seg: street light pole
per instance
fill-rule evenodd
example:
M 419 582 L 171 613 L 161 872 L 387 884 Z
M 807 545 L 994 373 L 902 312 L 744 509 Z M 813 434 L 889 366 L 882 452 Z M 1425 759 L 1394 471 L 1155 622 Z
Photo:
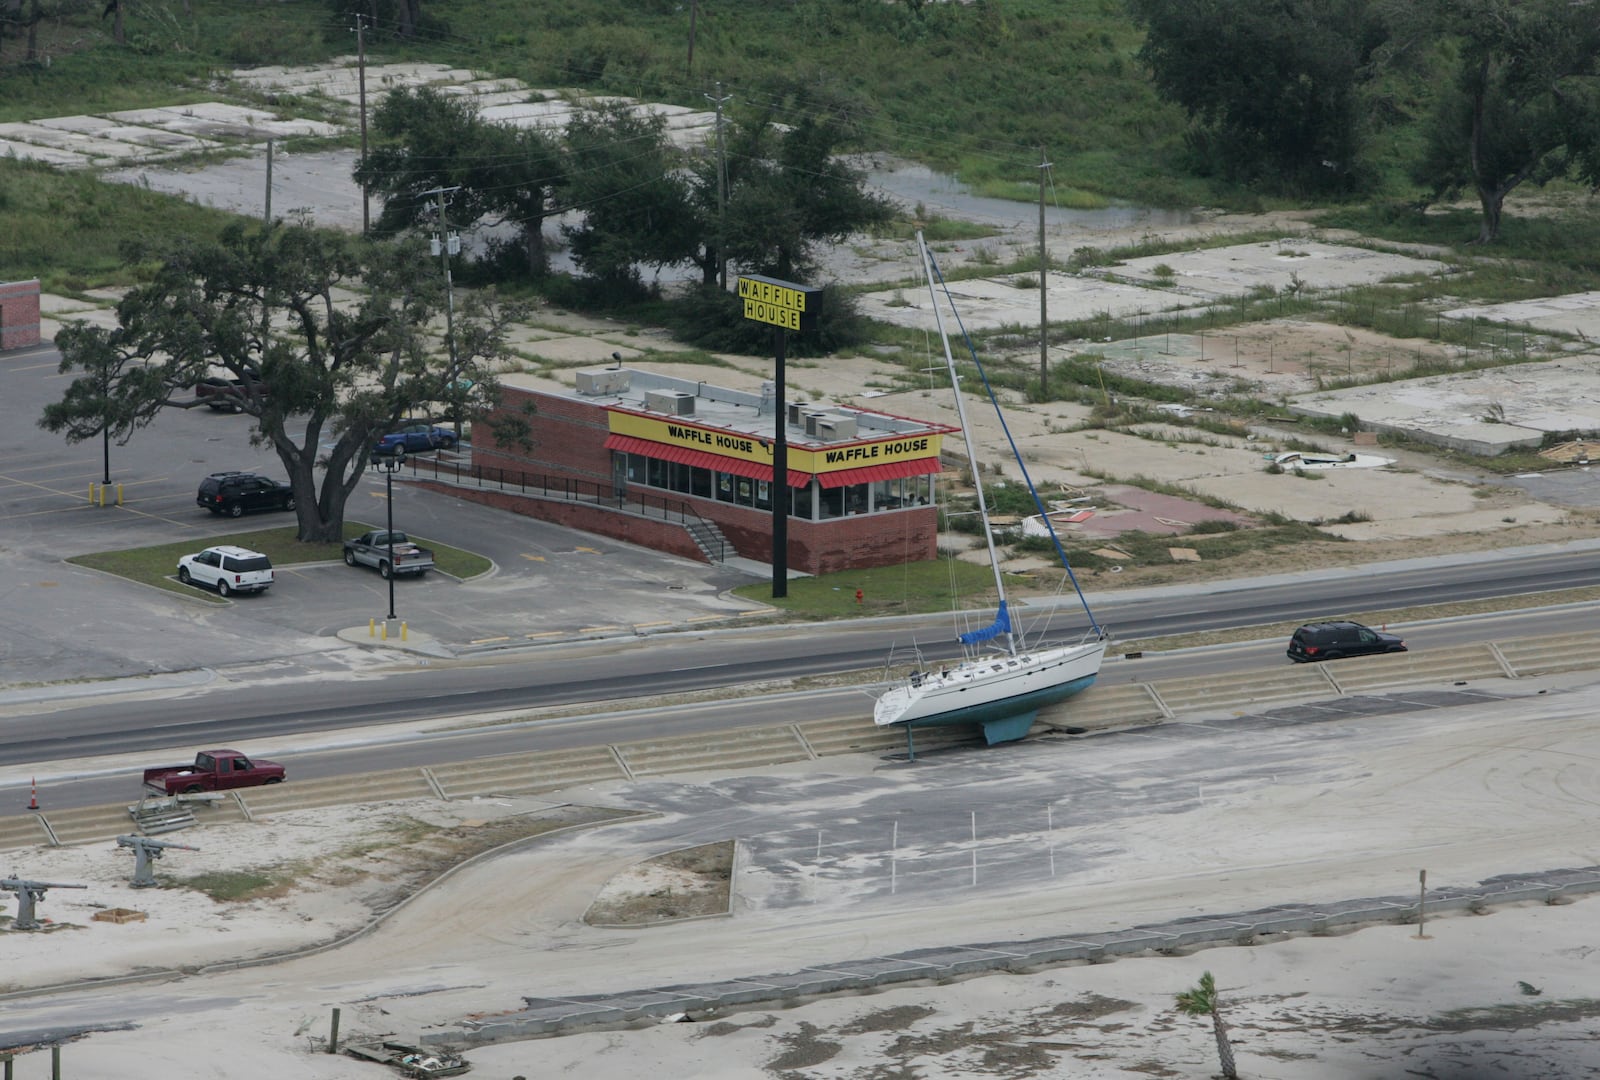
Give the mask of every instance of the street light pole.
M 402 467 L 405 455 L 403 447 L 396 447 L 394 453 L 385 456 L 374 451 L 371 457 L 371 463 L 374 468 L 381 468 L 384 472 L 386 488 L 388 570 L 387 575 L 389 605 L 387 619 L 391 624 L 396 620 L 394 587 L 395 573 L 394 569 L 395 565 L 393 531 L 392 476 Z

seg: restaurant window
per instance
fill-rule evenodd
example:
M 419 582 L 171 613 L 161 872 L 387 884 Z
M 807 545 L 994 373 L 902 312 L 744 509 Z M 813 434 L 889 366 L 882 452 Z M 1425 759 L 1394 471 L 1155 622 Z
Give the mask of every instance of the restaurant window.
M 713 477 L 712 470 L 705 468 L 695 467 L 690 469 L 689 482 L 689 494 L 704 498 L 712 497 Z
M 716 497 L 719 501 L 732 503 L 735 499 L 734 482 L 736 478 L 731 473 L 721 472 L 716 472 Z
M 673 492 L 685 493 L 689 492 L 689 478 L 690 468 L 687 464 L 679 463 L 670 463 L 668 475 L 668 486 Z
M 818 512 L 817 516 L 819 520 L 827 520 L 842 517 L 844 513 L 844 488 L 840 487 L 820 489 L 818 493 Z
M 754 505 L 756 509 L 771 511 L 772 506 L 771 499 L 771 482 L 763 480 L 755 480 L 755 498 Z
M 868 484 L 854 484 L 845 486 L 841 489 L 844 494 L 844 507 L 846 515 L 866 514 L 868 505 Z
M 791 517 L 804 520 L 813 520 L 815 516 L 813 510 L 813 498 L 812 494 L 814 485 L 809 484 L 804 487 L 790 487 L 791 502 L 790 513 Z
M 636 484 L 648 484 L 648 468 L 649 458 L 642 454 L 628 453 L 627 458 L 627 481 Z
M 654 458 L 648 458 L 647 483 L 651 486 L 661 488 L 668 488 L 668 467 L 670 463 L 662 459 Z

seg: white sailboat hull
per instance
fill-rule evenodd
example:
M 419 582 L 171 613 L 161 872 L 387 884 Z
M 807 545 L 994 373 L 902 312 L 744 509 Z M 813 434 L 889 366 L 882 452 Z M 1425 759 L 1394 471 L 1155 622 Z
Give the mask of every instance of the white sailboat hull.
M 1026 724 L 1017 735 L 1005 734 L 1030 721 L 1037 709 L 1062 700 L 1089 687 L 1097 676 L 1107 644 L 1103 639 L 1080 644 L 1036 649 L 1014 657 L 1002 655 L 962 663 L 941 671 L 920 673 L 884 693 L 875 704 L 874 719 L 878 726 L 904 725 L 911 727 L 982 723 L 991 743 L 1020 738 Z

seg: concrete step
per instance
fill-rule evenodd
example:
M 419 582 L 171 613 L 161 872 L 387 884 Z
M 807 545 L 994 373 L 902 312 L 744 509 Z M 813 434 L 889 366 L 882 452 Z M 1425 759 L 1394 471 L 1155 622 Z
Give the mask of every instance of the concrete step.
M 1039 719 L 1046 731 L 1070 728 L 1098 729 L 1157 722 L 1167 718 L 1161 703 L 1146 684 L 1097 684 L 1063 702 L 1041 711 Z
M 1592 633 L 1565 634 L 1513 639 L 1494 643 L 1508 666 L 1520 677 L 1526 677 L 1579 670 L 1600 666 L 1600 647 Z
M 46 812 L 42 815 L 61 846 L 113 840 L 118 835 L 136 832 L 135 824 L 125 804 L 119 805 L 88 807 Z
M 533 793 L 614 780 L 626 780 L 626 774 L 609 746 L 506 755 L 434 767 L 432 772 L 447 798 Z
M 1485 645 L 1465 645 L 1415 652 L 1349 658 L 1310 665 L 1324 670 L 1342 694 L 1349 695 L 1405 684 L 1434 685 L 1508 678 L 1507 674 L 1494 650 Z
M 436 794 L 420 769 L 405 769 L 312 780 L 291 780 L 284 783 L 240 790 L 238 794 L 252 817 L 279 812 L 328 806 L 420 798 L 435 798 Z
M 880 753 L 904 748 L 905 742 L 904 732 L 897 728 L 877 726 L 870 718 L 855 716 L 845 718 L 802 722 L 794 725 L 813 752 L 820 757 L 857 753 Z
M 1155 693 L 1174 715 L 1203 710 L 1211 710 L 1306 697 L 1329 696 L 1337 690 L 1321 669 L 1327 665 L 1319 664 L 1291 665 L 1286 662 L 1284 667 L 1244 673 L 1195 676 L 1160 681 L 1150 685 Z
M 49 844 L 49 836 L 37 813 L 28 812 L 0 818 L 0 851 L 18 850 L 36 846 L 45 846 Z
M 632 775 L 640 776 L 720 769 L 740 769 L 810 759 L 811 754 L 791 725 L 744 731 L 687 736 L 670 739 L 652 740 L 618 745 L 616 749 Z

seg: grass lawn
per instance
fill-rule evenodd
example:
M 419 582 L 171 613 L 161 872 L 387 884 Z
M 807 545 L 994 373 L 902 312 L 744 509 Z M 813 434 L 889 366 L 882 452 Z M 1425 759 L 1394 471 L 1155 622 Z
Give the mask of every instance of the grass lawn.
M 178 558 L 213 546 L 231 544 L 266 554 L 276 567 L 298 564 L 342 560 L 342 545 L 302 543 L 297 540 L 295 525 L 216 537 L 205 541 L 189 540 L 150 547 L 93 553 L 68 559 L 70 563 L 97 569 L 155 587 L 219 603 L 224 601 L 212 592 L 179 583 L 175 577 Z M 414 541 L 433 550 L 437 570 L 461 579 L 473 577 L 491 568 L 488 558 L 413 535 Z M 356 537 L 376 527 L 359 521 L 344 522 L 344 537 Z
M 965 562 L 942 559 L 903 565 L 849 571 L 788 581 L 787 598 L 772 599 L 770 582 L 737 587 L 734 593 L 747 599 L 767 603 L 799 618 L 827 619 L 868 615 L 900 615 L 976 609 L 997 602 L 990 569 Z M 856 599 L 857 589 L 863 593 L 859 604 Z

